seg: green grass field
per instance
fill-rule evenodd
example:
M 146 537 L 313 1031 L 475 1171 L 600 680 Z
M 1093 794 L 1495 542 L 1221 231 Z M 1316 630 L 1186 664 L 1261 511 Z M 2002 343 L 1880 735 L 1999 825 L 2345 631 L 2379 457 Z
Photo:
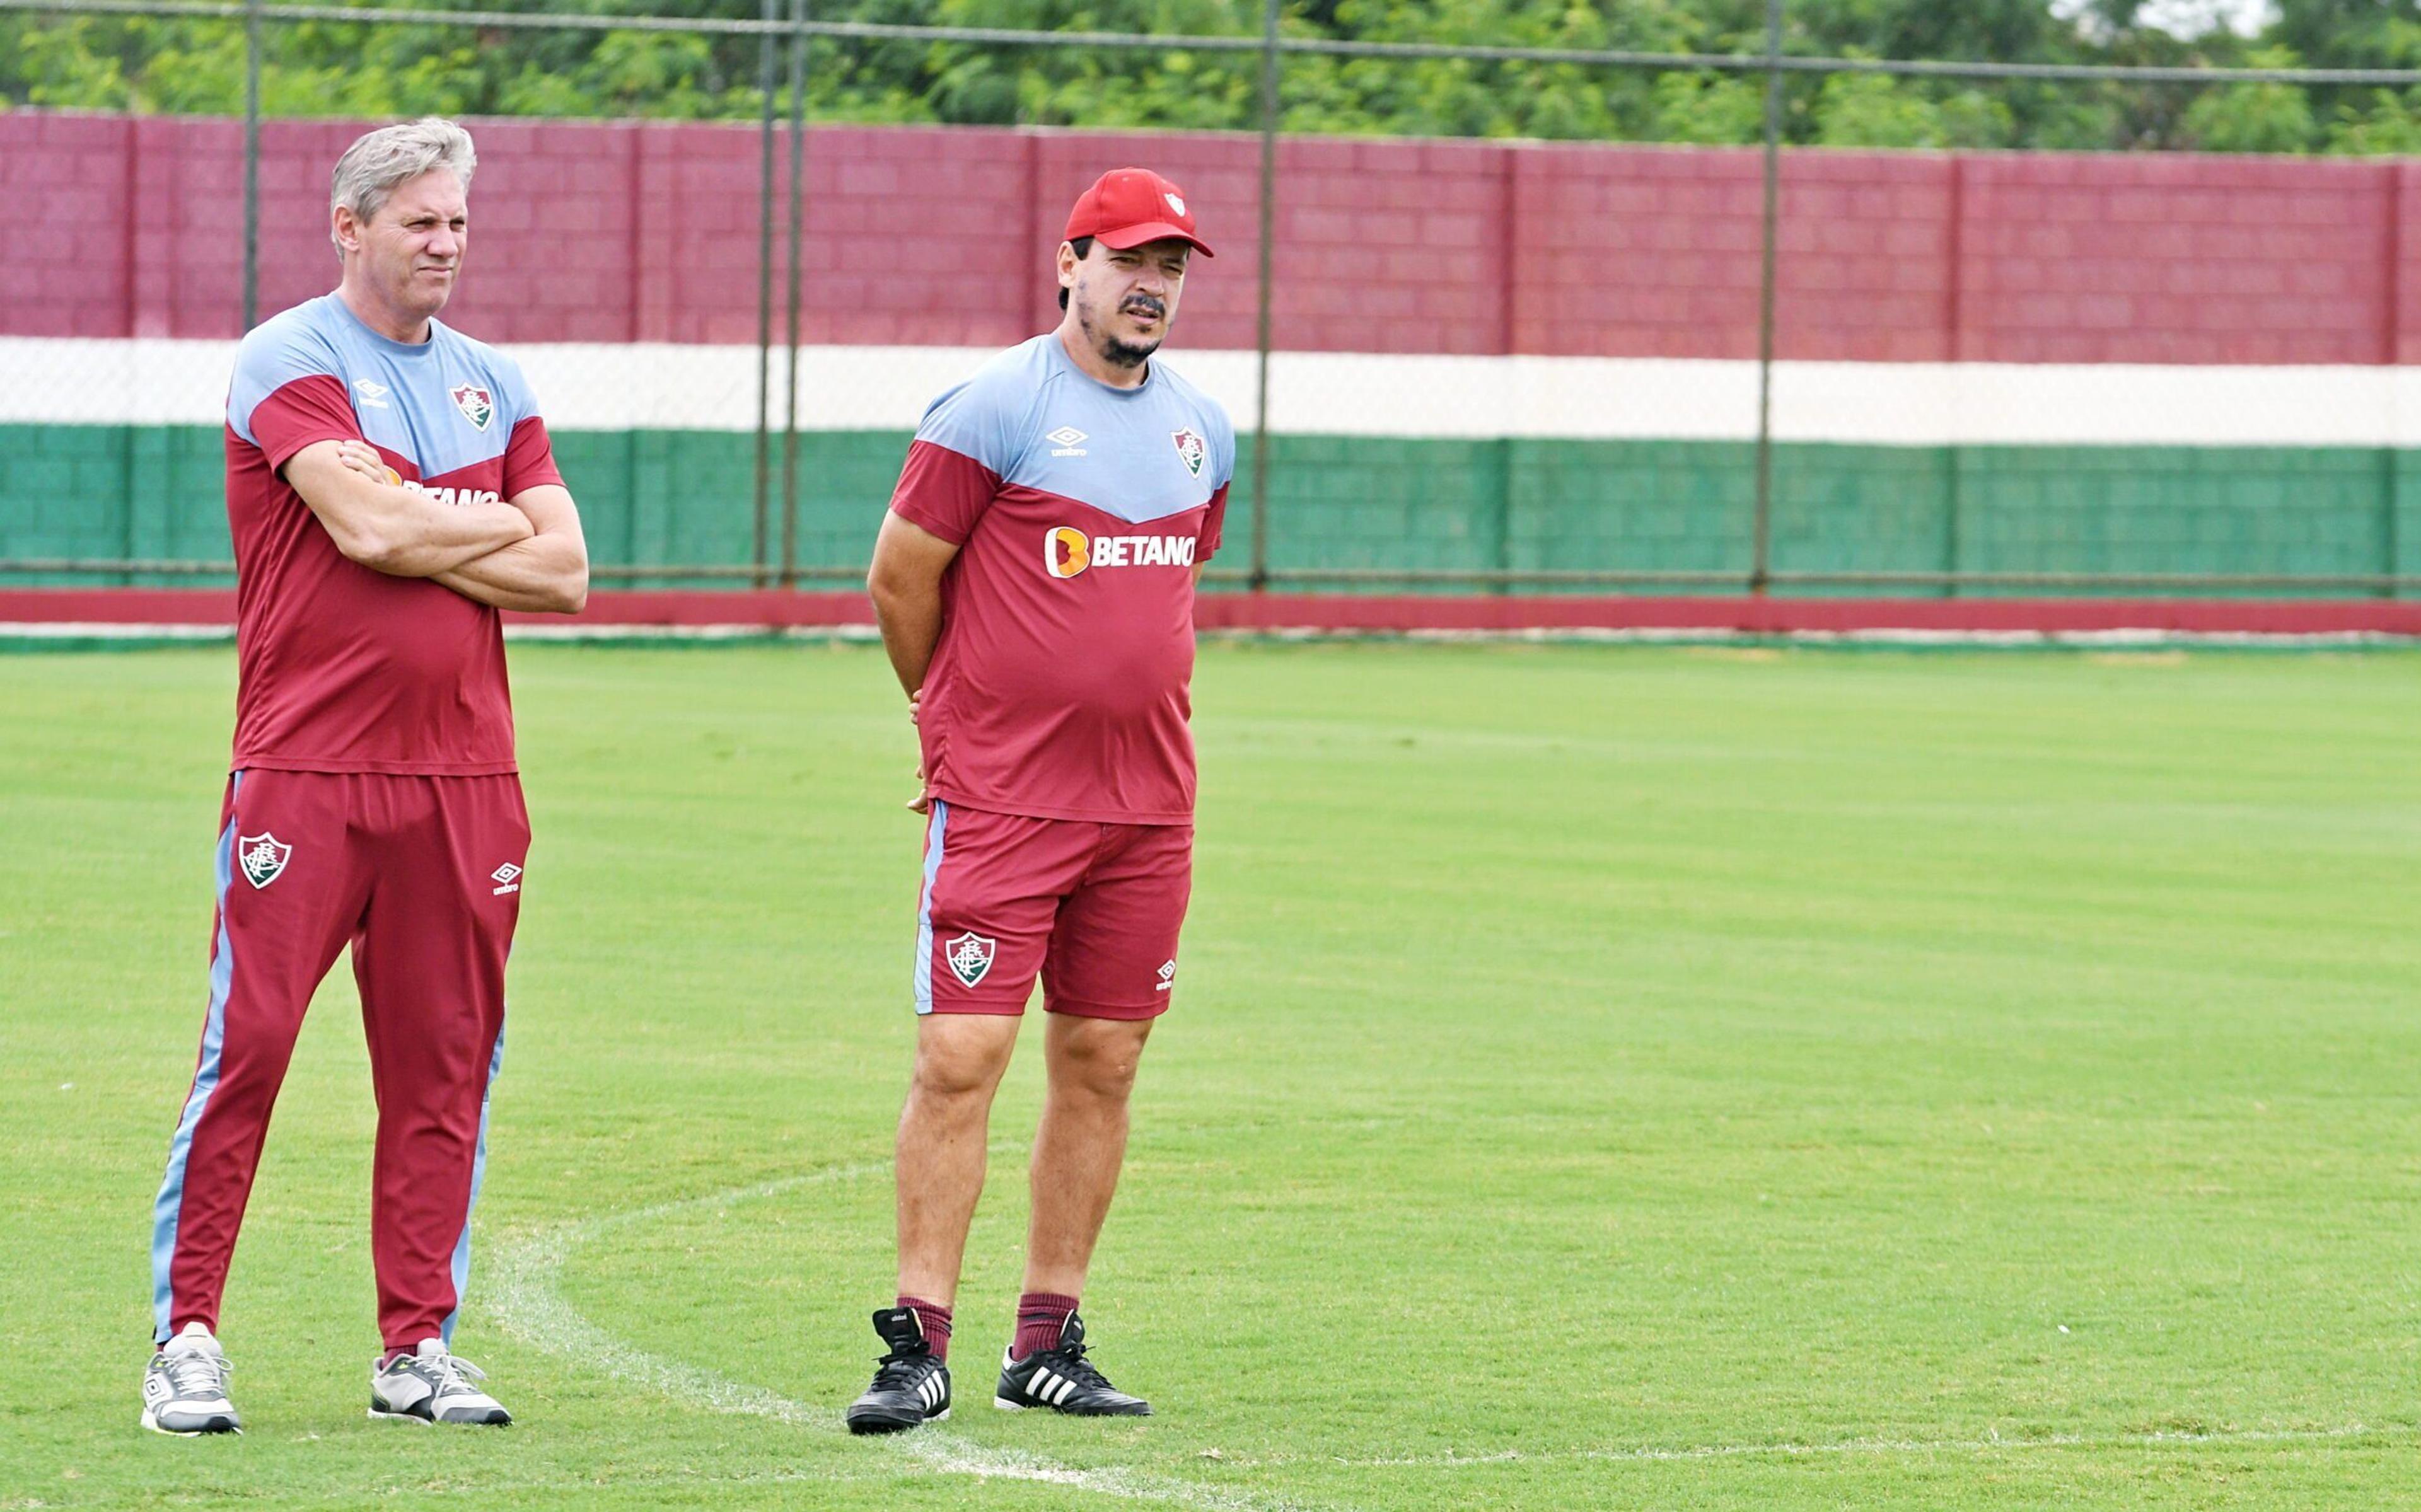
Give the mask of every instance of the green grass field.
M 225 649 L 0 657 L 0 1507 L 140 1506 L 1527 1508 L 2374 1508 L 2411 1504 L 2421 1460 L 2420 656 L 1982 654 L 1250 644 L 1207 647 L 1195 687 L 1206 772 L 1197 884 L 1179 1000 L 1145 1063 L 1131 1163 L 1086 1304 L 1102 1362 L 1162 1415 L 1112 1425 L 996 1413 L 984 1404 L 1016 1288 L 1037 1064 L 1012 1070 L 959 1308 L 960 1415 L 898 1441 L 851 1441 L 836 1423 L 877 1352 L 866 1314 L 890 1298 L 888 1150 L 913 1032 L 906 998 L 917 853 L 910 733 L 878 652 L 862 647 L 515 649 L 533 847 L 472 1298 L 457 1342 L 523 1420 L 502 1433 L 431 1433 L 367 1423 L 368 1085 L 342 968 L 303 1037 L 222 1321 L 250 1432 L 239 1441 L 169 1441 L 134 1426 L 148 1329 L 148 1212 L 200 1026 L 213 838 L 234 675 Z

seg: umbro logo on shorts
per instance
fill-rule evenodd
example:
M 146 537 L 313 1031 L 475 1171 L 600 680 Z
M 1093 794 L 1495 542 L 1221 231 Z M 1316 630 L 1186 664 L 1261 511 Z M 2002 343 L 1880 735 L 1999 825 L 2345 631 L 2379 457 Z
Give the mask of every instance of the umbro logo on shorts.
M 516 864 L 506 863 L 491 873 L 491 880 L 499 884 L 493 888 L 492 896 L 501 896 L 517 893 L 519 889 L 518 880 L 523 869 Z
M 265 888 L 280 875 L 286 866 L 293 850 L 291 845 L 278 841 L 272 833 L 264 832 L 260 834 L 241 836 L 238 843 L 238 858 L 242 874 L 256 890 Z
M 1173 978 L 1177 968 L 1175 959 L 1171 959 L 1159 968 L 1157 974 L 1158 979 L 1155 990 L 1164 992 L 1171 990 L 1173 984 Z
M 966 987 L 974 988 L 989 974 L 996 956 L 996 941 L 968 931 L 945 943 L 945 959 L 954 975 Z

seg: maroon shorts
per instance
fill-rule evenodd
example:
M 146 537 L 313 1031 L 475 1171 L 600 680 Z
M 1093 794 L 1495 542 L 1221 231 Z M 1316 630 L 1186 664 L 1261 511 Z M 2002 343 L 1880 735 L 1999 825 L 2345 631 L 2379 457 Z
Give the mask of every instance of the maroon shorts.
M 1048 1011 L 1101 1019 L 1144 1020 L 1165 1011 L 1171 997 L 1179 933 L 1190 895 L 1193 826 L 1106 823 L 1041 818 L 971 809 L 935 800 L 928 821 L 914 991 L 916 1013 L 1022 1014 L 1039 971 Z

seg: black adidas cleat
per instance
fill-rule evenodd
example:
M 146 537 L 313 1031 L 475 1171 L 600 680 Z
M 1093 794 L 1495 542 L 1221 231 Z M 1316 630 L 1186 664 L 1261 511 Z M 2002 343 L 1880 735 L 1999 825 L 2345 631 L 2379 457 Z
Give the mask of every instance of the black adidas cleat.
M 887 1347 L 868 1389 L 847 1409 L 844 1418 L 851 1434 L 892 1433 L 949 1417 L 952 1389 L 947 1367 L 932 1354 L 918 1316 L 913 1308 L 898 1307 L 873 1313 L 873 1326 Z
M 1086 1358 L 1085 1330 L 1080 1316 L 1070 1314 L 1056 1348 L 1037 1352 L 1022 1360 L 1005 1356 L 993 1405 L 1007 1411 L 1041 1407 L 1074 1415 L 1151 1415 L 1148 1401 L 1117 1391 Z

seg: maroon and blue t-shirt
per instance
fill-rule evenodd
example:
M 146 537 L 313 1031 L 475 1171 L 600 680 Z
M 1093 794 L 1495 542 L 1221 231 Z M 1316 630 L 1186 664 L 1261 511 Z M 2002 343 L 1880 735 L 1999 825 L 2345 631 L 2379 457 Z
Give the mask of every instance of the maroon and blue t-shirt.
M 1193 567 L 1216 552 L 1234 466 L 1235 435 L 1223 408 L 1156 359 L 1136 389 L 1112 388 L 1078 369 L 1054 333 L 1014 347 L 936 401 L 924 415 L 889 507 L 960 550 L 942 580 L 944 624 L 920 706 L 919 728 L 929 791 L 965 807 L 1047 818 L 1155 824 L 1190 823 L 1196 795 L 1188 687 L 1195 656 Z
M 233 767 L 292 771 L 469 775 L 515 772 L 513 733 L 499 614 L 429 580 L 385 575 L 346 558 L 279 469 L 316 441 L 367 439 L 409 486 L 449 505 L 508 500 L 531 487 L 562 482 L 533 394 L 511 359 L 433 320 L 429 341 L 408 346 L 371 331 L 333 293 L 284 311 L 246 335 L 240 347 L 226 413 L 227 505 L 238 572 L 239 694 Z

